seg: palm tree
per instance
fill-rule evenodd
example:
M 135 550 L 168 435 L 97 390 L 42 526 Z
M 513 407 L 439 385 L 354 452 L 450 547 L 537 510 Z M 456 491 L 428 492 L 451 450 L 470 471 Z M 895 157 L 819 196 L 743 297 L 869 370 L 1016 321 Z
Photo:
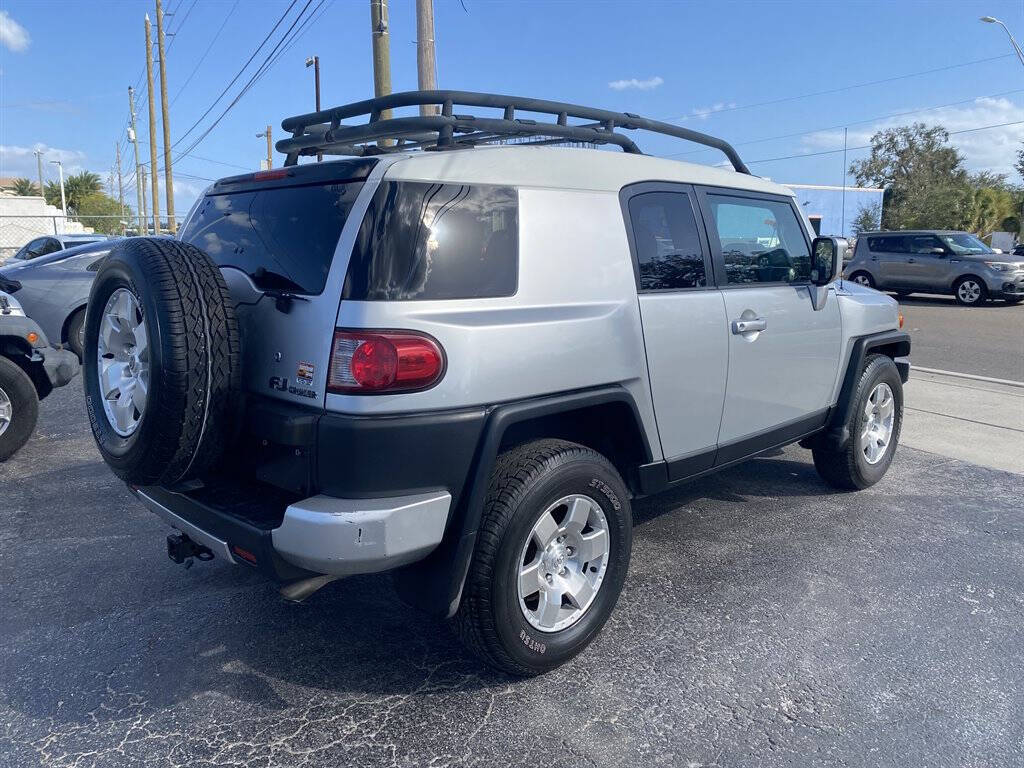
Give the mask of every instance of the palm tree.
M 16 178 L 14 182 L 13 189 L 16 195 L 21 196 L 33 196 L 39 194 L 38 186 L 33 182 L 26 178 Z
M 85 199 L 102 191 L 102 186 L 100 178 L 97 174 L 87 171 L 83 171 L 77 174 L 71 175 L 65 178 L 65 196 L 68 212 L 77 213 L 82 203 Z M 45 196 L 47 203 L 60 207 L 61 196 L 59 183 L 50 181 L 46 183 Z

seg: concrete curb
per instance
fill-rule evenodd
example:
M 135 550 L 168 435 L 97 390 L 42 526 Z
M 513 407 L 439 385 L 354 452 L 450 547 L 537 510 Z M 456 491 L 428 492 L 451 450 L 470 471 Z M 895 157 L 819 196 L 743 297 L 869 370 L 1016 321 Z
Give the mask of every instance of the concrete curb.
M 934 369 L 917 366 L 912 366 L 911 372 L 918 372 L 955 377 L 1021 388 L 1024 388 L 1024 382 L 983 376 L 938 369 Z

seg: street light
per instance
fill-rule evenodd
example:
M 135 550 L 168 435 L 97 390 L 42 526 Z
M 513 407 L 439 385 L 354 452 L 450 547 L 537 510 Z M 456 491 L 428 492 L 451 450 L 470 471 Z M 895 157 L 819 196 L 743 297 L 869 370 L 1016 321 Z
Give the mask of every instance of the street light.
M 59 170 L 59 181 L 60 185 L 62 209 L 65 227 L 67 223 L 67 212 L 64 180 L 62 162 L 63 161 L 57 160 L 49 162 L 57 165 Z
M 320 75 L 319 56 L 306 57 L 305 64 L 305 68 L 314 67 L 315 83 L 315 109 L 318 113 L 321 109 L 320 88 Z M 317 162 L 322 162 L 322 153 L 317 153 Z
M 1024 52 L 1018 44 L 1009 30 L 1003 22 L 991 16 L 983 16 L 979 20 L 986 23 L 991 23 L 1000 25 L 1004 30 L 1008 36 L 1011 43 L 1022 65 L 1024 65 Z

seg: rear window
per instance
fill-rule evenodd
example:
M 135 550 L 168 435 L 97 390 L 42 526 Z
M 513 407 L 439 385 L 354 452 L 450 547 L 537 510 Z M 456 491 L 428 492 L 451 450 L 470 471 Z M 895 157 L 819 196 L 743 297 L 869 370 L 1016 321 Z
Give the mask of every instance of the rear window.
M 517 287 L 518 244 L 518 197 L 515 188 L 502 186 L 439 184 L 416 182 L 384 182 L 376 192 L 361 227 L 353 250 L 342 298 L 357 300 L 424 300 L 499 297 L 514 295 Z
M 319 185 L 282 187 L 209 195 L 202 201 L 180 238 L 201 248 L 221 267 L 235 267 L 250 275 L 258 287 L 307 294 L 318 294 L 323 291 L 342 229 L 362 185 L 358 183 L 335 183 Z

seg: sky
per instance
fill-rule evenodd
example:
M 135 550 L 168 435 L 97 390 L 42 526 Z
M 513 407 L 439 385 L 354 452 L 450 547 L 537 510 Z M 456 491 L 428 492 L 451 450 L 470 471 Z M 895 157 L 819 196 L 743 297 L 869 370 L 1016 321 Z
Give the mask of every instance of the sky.
M 1024 70 L 1001 27 L 977 20 L 984 15 L 999 17 L 1024 44 L 1024 0 L 960 0 L 953 2 L 762 1 L 758 2 L 677 2 L 658 0 L 434 0 L 438 87 L 525 95 L 637 113 L 719 136 L 733 143 L 754 173 L 787 183 L 843 185 L 843 127 L 847 127 L 848 163 L 867 155 L 870 138 L 878 130 L 917 121 L 945 126 L 970 170 L 1014 174 L 1012 163 L 1024 137 Z M 321 59 L 323 107 L 372 97 L 371 31 L 368 0 L 223 0 L 166 0 L 170 131 L 175 157 L 175 212 L 182 215 L 212 179 L 258 168 L 267 144 L 256 136 L 270 123 L 278 140 L 284 117 L 313 110 L 313 77 L 304 60 L 315 53 Z M 136 86 L 140 160 L 149 162 L 148 106 L 145 86 L 144 15 L 156 16 L 149 0 L 5 0 L 0 6 L 0 176 L 37 177 L 34 149 L 44 149 L 47 160 L 61 159 L 68 174 L 87 168 L 108 179 L 120 144 L 127 202 L 134 203 L 134 157 L 126 133 L 129 85 Z M 392 89 L 416 89 L 414 0 L 390 0 Z M 634 135 L 643 151 L 693 162 L 720 163 L 722 156 L 669 137 Z M 197 145 L 190 149 L 236 97 L 305 6 L 297 39 L 280 47 L 270 66 Z M 243 66 L 291 4 L 291 10 L 247 67 Z M 47 179 L 56 178 L 56 166 L 46 165 Z M 156 137 L 162 165 L 162 131 Z

